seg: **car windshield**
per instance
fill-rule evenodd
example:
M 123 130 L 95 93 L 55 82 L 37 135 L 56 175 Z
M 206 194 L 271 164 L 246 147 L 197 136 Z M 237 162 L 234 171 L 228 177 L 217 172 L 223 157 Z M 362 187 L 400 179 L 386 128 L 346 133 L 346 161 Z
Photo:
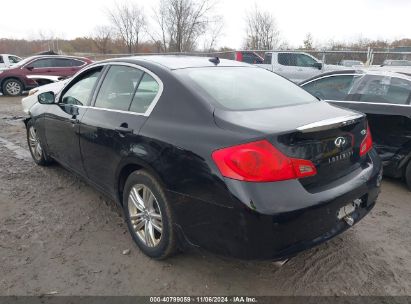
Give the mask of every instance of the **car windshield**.
M 191 83 L 197 89 L 206 94 L 215 106 L 231 110 L 249 110 L 269 108 L 308 103 L 319 101 L 315 97 L 299 87 L 295 84 L 276 74 L 261 68 L 253 67 L 205 67 L 203 68 L 192 68 L 177 70 L 177 73 Z

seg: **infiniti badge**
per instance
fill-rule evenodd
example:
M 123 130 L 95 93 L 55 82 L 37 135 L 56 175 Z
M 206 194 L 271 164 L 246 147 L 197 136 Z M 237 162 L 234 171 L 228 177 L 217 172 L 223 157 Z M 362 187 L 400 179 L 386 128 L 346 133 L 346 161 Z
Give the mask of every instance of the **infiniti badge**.
M 339 148 L 343 147 L 346 143 L 346 139 L 343 137 L 339 137 L 337 138 L 336 138 L 334 142 L 335 146 Z

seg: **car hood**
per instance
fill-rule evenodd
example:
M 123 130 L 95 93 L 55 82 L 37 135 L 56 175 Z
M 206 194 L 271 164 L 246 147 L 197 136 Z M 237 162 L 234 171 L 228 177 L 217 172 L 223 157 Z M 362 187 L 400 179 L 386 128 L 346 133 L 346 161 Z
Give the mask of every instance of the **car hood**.
M 31 108 L 36 104 L 38 99 L 38 95 L 44 92 L 48 92 L 50 91 L 54 93 L 54 94 L 58 94 L 64 87 L 69 80 L 70 79 L 66 79 L 66 80 L 56 82 L 41 86 L 36 88 L 37 92 L 33 94 L 26 97 L 22 99 L 22 105 L 23 111 L 27 114 L 29 114 Z
M 308 128 L 324 124 L 328 124 L 335 120 L 340 121 L 347 120 L 364 115 L 358 112 L 332 105 L 323 101 L 268 109 L 241 111 L 231 111 L 219 109 L 215 109 L 214 114 L 215 121 L 218 126 L 224 129 L 235 131 L 246 130 L 264 134 L 279 133 L 284 133 L 301 129 Z
M 38 87 L 37 88 L 38 90 L 36 94 L 37 95 L 44 92 L 48 92 L 51 91 L 56 94 L 59 93 L 69 80 L 70 79 L 67 79 L 60 81 L 53 83 L 52 83 Z

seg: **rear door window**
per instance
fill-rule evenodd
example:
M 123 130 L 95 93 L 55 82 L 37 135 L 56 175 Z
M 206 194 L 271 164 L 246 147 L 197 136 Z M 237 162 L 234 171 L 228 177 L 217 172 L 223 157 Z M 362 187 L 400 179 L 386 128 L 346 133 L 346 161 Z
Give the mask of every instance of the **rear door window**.
M 128 111 L 136 89 L 144 73 L 143 71 L 132 67 L 116 65 L 115 66 L 111 66 L 102 84 L 95 103 L 95 107 L 115 110 Z
M 55 67 L 68 67 L 72 66 L 71 64 L 71 60 L 62 58 L 55 58 L 53 63 Z

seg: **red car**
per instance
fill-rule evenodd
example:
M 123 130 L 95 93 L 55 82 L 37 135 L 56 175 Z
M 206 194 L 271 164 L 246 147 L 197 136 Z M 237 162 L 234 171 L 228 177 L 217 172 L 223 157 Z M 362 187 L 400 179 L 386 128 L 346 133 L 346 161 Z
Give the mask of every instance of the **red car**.
M 220 58 L 238 61 L 247 63 L 252 64 L 262 64 L 264 60 L 263 58 L 256 53 L 252 51 L 230 51 L 228 52 L 224 52 L 214 55 Z
M 32 56 L 21 61 L 10 69 L 0 70 L 0 92 L 4 94 L 4 95 L 15 96 L 21 95 L 23 91 L 29 90 L 39 85 L 36 81 L 27 77 L 31 75 L 57 76 L 66 78 L 72 76 L 84 67 L 93 62 L 87 58 L 67 56 L 58 56 L 54 55 L 52 56 Z

